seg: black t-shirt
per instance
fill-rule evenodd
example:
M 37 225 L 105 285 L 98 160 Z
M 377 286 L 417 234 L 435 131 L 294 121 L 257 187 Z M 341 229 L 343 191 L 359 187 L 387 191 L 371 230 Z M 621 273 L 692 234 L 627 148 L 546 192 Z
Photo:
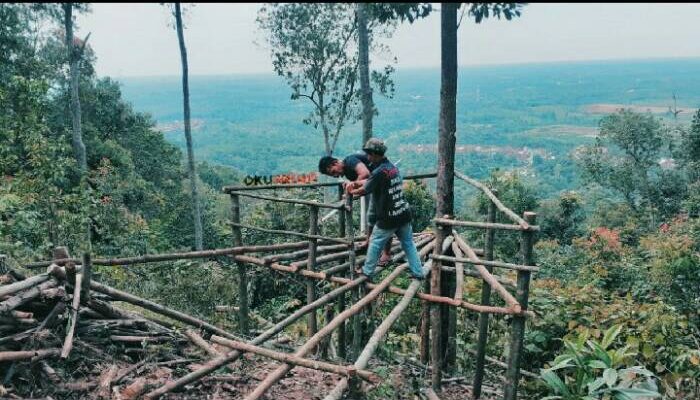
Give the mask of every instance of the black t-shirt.
M 410 206 L 404 198 L 402 190 L 403 184 L 402 177 L 397 167 L 385 158 L 382 162 L 377 165 L 372 172 L 364 187 L 365 191 L 372 194 L 372 200 L 375 209 L 377 222 L 376 223 L 379 228 L 386 229 L 396 228 L 406 223 L 411 222 L 411 213 Z
M 365 153 L 357 153 L 347 156 L 343 161 L 344 166 L 343 169 L 343 174 L 348 180 L 353 181 L 357 180 L 358 175 L 355 169 L 358 163 L 363 162 L 370 172 L 374 169 L 371 165 L 367 156 Z

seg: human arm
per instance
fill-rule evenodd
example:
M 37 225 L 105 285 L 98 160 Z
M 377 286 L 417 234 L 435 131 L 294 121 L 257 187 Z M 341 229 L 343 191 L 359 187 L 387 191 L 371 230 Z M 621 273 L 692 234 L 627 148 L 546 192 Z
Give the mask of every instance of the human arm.
M 356 181 L 365 180 L 369 178 L 370 176 L 370 172 L 366 165 L 362 162 L 358 162 L 354 168 L 357 175 L 357 177 Z
M 367 179 L 361 179 L 363 180 L 358 180 L 351 182 L 348 183 L 346 187 L 346 191 L 350 194 L 357 197 L 362 196 L 366 194 L 365 185 L 367 181 Z

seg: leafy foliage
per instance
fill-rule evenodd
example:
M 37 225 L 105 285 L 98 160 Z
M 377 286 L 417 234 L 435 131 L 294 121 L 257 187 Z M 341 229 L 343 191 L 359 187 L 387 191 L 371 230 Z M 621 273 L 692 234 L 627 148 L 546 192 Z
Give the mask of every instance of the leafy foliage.
M 611 326 L 604 334 L 600 341 L 588 339 L 585 335 L 580 335 L 576 341 L 564 340 L 565 351 L 552 362 L 552 366 L 542 371 L 541 376 L 555 396 L 546 396 L 542 400 L 553 400 L 557 399 L 570 400 L 608 398 L 618 400 L 660 398 L 661 396 L 653 379 L 653 373 L 640 366 L 625 368 L 625 360 L 633 356 L 633 352 L 628 351 L 629 346 L 616 349 L 610 348 L 622 329 L 622 326 Z M 560 378 L 557 372 L 563 373 L 564 380 Z
M 326 154 L 331 154 L 345 125 L 359 120 L 359 101 L 360 95 L 357 53 L 350 51 L 357 29 L 353 5 L 348 3 L 277 3 L 261 7 L 257 20 L 260 27 L 267 32 L 267 39 L 271 49 L 274 71 L 285 80 L 292 90 L 291 100 L 306 98 L 314 105 L 304 123 L 312 126 L 323 134 Z M 394 69 L 389 65 L 382 71 L 371 71 L 372 82 L 381 94 L 390 95 L 393 90 L 393 81 L 389 78 Z

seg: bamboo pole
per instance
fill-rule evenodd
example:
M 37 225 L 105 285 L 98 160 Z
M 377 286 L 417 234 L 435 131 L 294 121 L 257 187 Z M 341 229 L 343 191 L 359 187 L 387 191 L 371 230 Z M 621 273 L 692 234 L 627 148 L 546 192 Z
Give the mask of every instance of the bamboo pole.
M 295 356 L 302 357 L 306 355 L 315 348 L 320 340 L 325 336 L 331 333 L 343 321 L 358 313 L 365 307 L 377 298 L 402 271 L 406 269 L 407 264 L 403 264 L 398 267 L 390 274 L 376 287 L 356 303 L 341 313 L 320 330 L 294 353 Z M 286 375 L 293 367 L 288 364 L 284 364 L 267 376 L 254 390 L 254 391 L 246 396 L 244 400 L 255 400 L 259 398 L 275 383 Z
M 506 303 L 515 313 L 519 313 L 521 309 L 519 302 L 507 291 L 483 265 L 477 263 L 481 261 L 476 256 L 471 248 L 457 232 L 453 230 L 453 235 L 457 243 L 460 247 L 467 255 L 474 265 L 477 270 L 481 275 L 484 281 L 496 291 Z
M 229 191 L 229 194 L 232 195 L 242 196 L 264 200 L 276 202 L 291 203 L 289 204 L 303 205 L 320 208 L 341 209 L 345 206 L 342 204 L 330 204 L 313 201 L 298 199 L 289 199 L 285 198 L 260 195 L 238 191 Z
M 293 231 L 281 230 L 262 228 L 254 226 L 232 222 L 230 224 L 237 227 L 269 233 L 278 234 L 301 237 L 308 239 L 316 239 L 328 241 L 338 243 L 345 244 L 349 246 L 353 243 L 342 239 L 318 235 L 312 236 L 308 234 Z
M 284 189 L 312 188 L 338 186 L 342 186 L 342 182 L 326 182 L 324 183 L 298 184 L 277 184 L 269 185 L 247 186 L 226 186 L 222 189 L 224 193 L 229 193 L 233 191 L 250 191 L 261 190 Z M 403 178 L 405 180 L 416 180 L 435 177 L 437 173 L 423 173 L 421 174 L 410 175 Z
M 338 328 L 337 341 L 338 356 L 344 360 L 347 358 L 346 343 L 347 345 L 346 330 L 346 325 L 343 321 Z M 348 221 L 346 211 L 348 204 L 346 202 L 346 209 L 340 210 L 338 216 L 338 236 L 346 235 L 346 225 L 349 221 L 351 225 L 353 222 L 351 217 Z M 342 293 L 338 298 L 336 305 L 336 314 L 342 313 L 346 306 L 346 294 Z M 351 253 L 348 256 L 348 267 L 351 271 L 354 267 L 354 246 Z M 338 200 L 343 200 L 345 195 L 343 185 L 338 186 Z M 327 270 L 323 271 L 328 274 L 334 273 Z M 352 200 L 350 200 L 349 206 L 352 207 Z M 340 269 L 341 272 L 344 269 Z
M 488 325 L 489 315 L 481 313 L 478 320 L 479 329 L 475 365 L 475 371 L 473 383 L 473 399 L 476 400 L 480 398 L 482 389 L 486 354 L 486 347 L 488 339 Z M 485 244 L 484 249 L 485 251 L 484 258 L 489 261 L 493 260 L 495 239 L 495 230 L 488 228 L 485 233 Z M 491 286 L 484 281 L 482 285 L 481 305 L 490 305 Z M 491 200 L 488 206 L 487 222 L 494 222 L 496 218 L 496 204 Z M 492 267 L 487 267 L 488 271 L 492 273 Z M 494 198 L 498 191 L 493 191 Z
M 497 193 L 492 192 L 488 187 L 477 181 L 459 172 L 455 171 L 455 176 L 460 179 L 480 189 L 490 200 L 490 204 L 492 204 L 511 219 L 515 223 L 519 224 L 522 228 L 526 230 L 530 229 L 530 224 L 504 205 L 502 203 L 497 197 Z
M 298 249 L 308 245 L 308 241 L 269 245 L 249 246 L 242 246 L 209 250 L 186 252 L 158 254 L 138 256 L 122 258 L 100 258 L 92 260 L 92 265 L 117 266 L 187 259 L 207 258 L 260 252 L 267 252 L 292 249 Z M 25 264 L 25 268 L 34 268 L 47 267 L 52 264 L 63 265 L 67 263 L 80 263 L 81 259 L 67 257 L 48 261 L 41 261 Z
M 433 259 L 437 259 L 443 261 L 455 262 L 459 262 L 474 265 L 478 264 L 483 266 L 504 268 L 519 271 L 537 272 L 540 269 L 536 266 L 532 265 L 527 265 L 515 264 L 498 261 L 489 261 L 480 259 L 477 261 L 467 258 L 459 258 L 440 255 L 431 255 L 430 257 Z
M 520 225 L 514 224 L 492 223 L 487 222 L 467 221 L 452 220 L 444 218 L 436 218 L 432 221 L 439 225 L 454 226 L 461 226 L 479 228 L 487 229 L 489 228 L 503 230 L 528 231 L 539 231 L 540 227 L 535 225 L 531 225 L 526 229 Z
M 221 345 L 243 352 L 247 352 L 256 354 L 282 362 L 316 370 L 347 376 L 354 374 L 367 381 L 376 382 L 380 379 L 375 374 L 369 371 L 315 360 L 295 356 L 295 355 L 278 352 L 261 347 L 237 341 L 229 340 L 223 338 L 213 337 L 212 340 Z
M 457 342 L 456 338 L 457 318 L 457 313 L 456 308 L 448 304 L 443 304 L 441 307 L 441 319 L 442 325 L 444 353 L 443 366 L 444 371 L 451 373 L 456 364 L 457 356 L 456 352 Z M 441 266 L 441 291 L 444 296 L 454 298 L 457 300 L 462 300 L 455 297 L 456 289 L 456 279 L 452 275 L 456 275 L 456 271 L 448 271 Z M 447 252 L 452 246 L 454 238 L 449 235 L 443 243 L 443 253 Z
M 61 353 L 61 358 L 64 359 L 68 358 L 73 346 L 73 341 L 75 329 L 79 317 L 78 312 L 80 305 L 82 287 L 83 273 L 79 273 L 76 277 L 72 302 L 69 327 L 67 331 Z
M 319 210 L 317 206 L 309 206 L 309 236 L 317 236 L 318 232 L 318 218 Z M 309 240 L 309 255 L 306 264 L 307 269 L 311 271 L 316 271 L 316 250 L 317 244 L 315 239 L 311 238 Z M 307 315 L 307 336 L 311 337 L 317 332 L 317 317 L 315 310 Z M 307 279 L 306 284 L 307 300 L 307 304 L 310 304 L 314 302 L 316 297 L 315 288 L 315 282 L 311 279 Z
M 237 268 L 238 276 L 239 311 L 238 316 L 238 326 L 240 334 L 246 336 L 249 331 L 248 306 L 248 293 L 247 270 L 245 263 L 237 260 L 236 264 Z M 241 223 L 240 210 L 240 200 L 238 194 L 230 193 L 231 207 L 231 219 L 233 235 L 233 242 L 234 246 L 242 246 L 242 235 L 240 227 L 236 225 Z
M 357 316 L 353 316 L 350 320 L 352 332 L 351 357 L 356 357 L 360 350 L 362 335 L 362 320 Z M 346 240 L 353 242 L 355 233 L 353 219 L 353 196 L 348 194 L 345 198 L 346 228 Z M 356 256 L 355 249 L 353 248 L 348 261 L 350 265 L 349 275 L 351 280 L 357 279 L 355 272 Z M 359 286 L 351 292 L 350 297 L 353 304 L 357 303 L 362 294 L 362 287 Z M 342 320 L 339 325 L 345 326 L 346 322 Z M 365 220 L 361 214 L 360 218 L 361 222 Z M 341 315 L 345 310 L 341 310 L 337 315 Z M 360 198 L 359 202 L 363 202 L 363 198 Z
M 508 367 L 505 374 L 506 380 L 504 391 L 504 400 L 516 400 L 519 379 L 521 351 L 522 353 L 526 319 L 522 316 L 514 316 L 512 322 L 511 330 L 510 349 L 508 359 Z M 522 308 L 526 310 L 528 306 L 530 275 L 530 271 L 518 271 L 517 284 L 517 296 Z M 534 242 L 534 233 L 531 231 L 523 231 L 521 238 L 521 255 L 523 264 L 533 264 L 533 255 L 532 251 Z M 523 216 L 527 223 L 534 224 L 536 217 L 536 213 L 530 212 L 525 212 Z
M 392 310 L 389 314 L 375 330 L 361 353 L 354 364 L 357 369 L 364 369 L 368 366 L 369 361 L 376 351 L 381 341 L 394 323 L 406 309 L 415 296 L 421 285 L 420 281 L 413 280 L 410 284 L 401 300 Z M 343 379 L 338 382 L 334 388 L 323 400 L 340 400 L 343 394 L 347 389 L 349 384 L 348 379 Z M 423 269 L 430 267 L 430 260 Z

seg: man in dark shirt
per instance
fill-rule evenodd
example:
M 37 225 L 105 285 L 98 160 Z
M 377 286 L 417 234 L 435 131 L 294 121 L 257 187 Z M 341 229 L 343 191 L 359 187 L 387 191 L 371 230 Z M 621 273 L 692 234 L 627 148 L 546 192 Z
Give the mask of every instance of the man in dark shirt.
M 402 188 L 403 184 L 402 177 L 397 167 L 385 157 L 386 147 L 380 139 L 372 138 L 367 143 L 364 149 L 374 168 L 368 179 L 355 181 L 347 185 L 346 191 L 353 195 L 360 196 L 370 193 L 376 215 L 376 223 L 371 235 L 366 259 L 363 268 L 357 272 L 372 278 L 381 250 L 394 234 L 396 234 L 408 261 L 412 276 L 416 279 L 424 279 L 425 276 L 417 250 L 413 240 L 413 235 L 411 223 L 412 217 L 410 208 L 403 195 Z
M 330 176 L 337 177 L 343 176 L 351 182 L 344 183 L 344 189 L 349 183 L 367 179 L 374 168 L 365 152 L 359 152 L 350 155 L 341 160 L 328 156 L 322 157 L 319 161 L 319 172 Z M 362 246 L 363 248 L 368 246 L 370 237 L 376 220 L 376 212 L 371 201 L 367 211 L 367 223 L 369 227 L 368 239 Z M 391 241 L 387 241 L 379 261 L 379 265 L 387 265 L 391 259 Z

